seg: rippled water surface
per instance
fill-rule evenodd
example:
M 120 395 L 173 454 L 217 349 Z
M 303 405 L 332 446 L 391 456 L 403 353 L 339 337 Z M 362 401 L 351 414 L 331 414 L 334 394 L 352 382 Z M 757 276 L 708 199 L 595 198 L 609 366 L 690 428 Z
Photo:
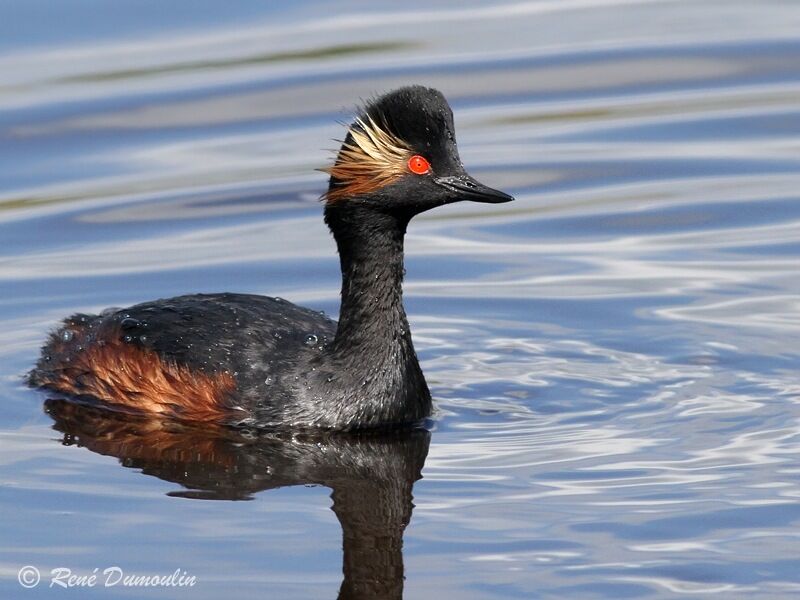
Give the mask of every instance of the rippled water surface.
M 540 1 L 508 4 L 469 2 L 458 8 L 421 3 L 329 3 L 99 2 L 44 3 L 15 0 L 0 6 L 0 509 L 2 597 L 51 597 L 70 593 L 45 586 L 23 591 L 16 577 L 22 564 L 87 573 L 113 565 L 138 573 L 190 572 L 199 582 L 189 589 L 83 589 L 79 597 L 335 598 L 342 580 L 342 530 L 325 485 L 249 489 L 250 502 L 199 501 L 182 486 L 184 463 L 170 476 L 129 459 L 131 432 L 113 429 L 92 449 L 57 431 L 41 407 L 46 396 L 21 384 L 46 332 L 63 315 L 195 291 L 270 293 L 334 314 L 338 311 L 338 259 L 320 216 L 321 167 L 357 100 L 411 81 L 442 88 L 454 107 L 462 159 L 480 180 L 515 194 L 518 202 L 502 205 L 454 205 L 416 218 L 407 240 L 406 302 L 416 346 L 439 408 L 403 545 L 406 598 L 650 598 L 706 594 L 727 598 L 791 598 L 800 592 L 800 9 L 795 2 Z M 237 440 L 224 447 L 236 463 L 271 472 L 283 447 L 258 460 Z M 378 451 L 369 445 L 345 451 L 369 467 Z M 201 473 L 214 486 L 233 470 Z

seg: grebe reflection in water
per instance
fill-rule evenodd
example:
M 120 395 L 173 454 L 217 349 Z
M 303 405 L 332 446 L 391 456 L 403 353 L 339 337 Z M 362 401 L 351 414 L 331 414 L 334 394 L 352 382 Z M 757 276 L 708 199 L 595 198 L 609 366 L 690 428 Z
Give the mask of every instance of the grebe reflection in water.
M 420 429 L 367 435 L 341 434 L 321 434 L 295 435 L 239 431 L 225 427 L 197 426 L 173 420 L 121 413 L 63 400 L 47 400 L 44 408 L 56 423 L 52 427 L 63 434 L 62 443 L 83 447 L 101 455 L 117 457 L 122 465 L 182 486 L 184 490 L 169 492 L 169 496 L 217 500 L 248 500 L 261 491 L 288 486 L 313 484 L 332 488 L 332 508 L 343 530 L 343 579 L 339 598 L 401 598 L 403 587 L 403 534 L 412 514 L 412 486 L 420 477 L 429 446 L 430 432 Z

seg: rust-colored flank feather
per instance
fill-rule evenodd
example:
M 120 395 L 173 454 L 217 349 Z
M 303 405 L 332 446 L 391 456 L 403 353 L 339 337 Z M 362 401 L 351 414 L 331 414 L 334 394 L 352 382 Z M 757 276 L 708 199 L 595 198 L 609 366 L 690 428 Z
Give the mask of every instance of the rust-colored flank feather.
M 371 193 L 394 182 L 407 172 L 407 162 L 413 153 L 406 143 L 383 127 L 369 115 L 357 119 L 350 131 L 350 138 L 343 145 L 338 154 L 335 164 L 321 170 L 331 175 L 336 182 L 323 197 L 329 202 L 335 202 L 343 198 Z
M 90 336 L 85 328 L 68 327 L 72 334 L 68 343 L 58 337 L 64 330 L 53 335 L 46 349 L 50 359 L 45 368 L 37 370 L 34 384 L 73 396 L 87 396 L 133 410 L 190 420 L 210 422 L 223 422 L 231 419 L 235 410 L 228 401 L 236 386 L 233 378 L 227 373 L 211 374 L 195 371 L 163 359 L 154 351 L 123 342 L 117 328 Z

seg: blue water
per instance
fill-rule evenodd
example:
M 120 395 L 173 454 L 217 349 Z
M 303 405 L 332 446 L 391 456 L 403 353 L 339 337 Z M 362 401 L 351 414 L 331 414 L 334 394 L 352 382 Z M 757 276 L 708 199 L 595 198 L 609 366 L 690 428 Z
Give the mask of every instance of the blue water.
M 438 5 L 420 2 L 263 3 L 10 0 L 0 7 L 0 515 L 0 597 L 334 598 L 343 582 L 377 557 L 391 556 L 393 589 L 409 598 L 792 598 L 800 594 L 800 9 L 794 1 L 669 2 L 578 0 Z M 505 206 L 452 205 L 413 221 L 407 240 L 406 303 L 418 352 L 438 406 L 430 438 L 389 442 L 379 448 L 346 442 L 235 440 L 108 421 L 80 413 L 66 435 L 42 409 L 46 396 L 21 384 L 47 332 L 63 315 L 202 290 L 266 293 L 337 314 L 339 260 L 319 214 L 325 164 L 358 100 L 409 82 L 439 87 L 452 102 L 463 163 L 480 179 L 518 197 Z M 61 566 L 83 575 L 112 566 L 137 574 L 186 572 L 198 579 L 193 588 L 48 588 L 50 570 Z M 363 528 L 374 538 L 345 538 L 344 547 L 364 551 L 343 574 L 343 524 L 380 507 Z M 43 581 L 28 591 L 16 579 L 23 565 L 37 566 Z M 392 549 L 367 551 L 393 525 Z M 394 483 L 414 483 L 409 527 L 400 527 L 412 499 Z M 333 513 L 330 487 L 342 491 Z

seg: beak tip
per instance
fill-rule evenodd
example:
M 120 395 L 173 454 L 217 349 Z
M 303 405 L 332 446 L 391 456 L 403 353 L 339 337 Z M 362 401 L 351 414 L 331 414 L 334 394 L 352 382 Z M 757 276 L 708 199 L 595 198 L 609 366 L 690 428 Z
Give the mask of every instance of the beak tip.
M 470 198 L 474 201 L 496 204 L 501 204 L 511 202 L 515 200 L 514 197 L 501 191 L 486 187 L 484 192 L 480 197 Z

